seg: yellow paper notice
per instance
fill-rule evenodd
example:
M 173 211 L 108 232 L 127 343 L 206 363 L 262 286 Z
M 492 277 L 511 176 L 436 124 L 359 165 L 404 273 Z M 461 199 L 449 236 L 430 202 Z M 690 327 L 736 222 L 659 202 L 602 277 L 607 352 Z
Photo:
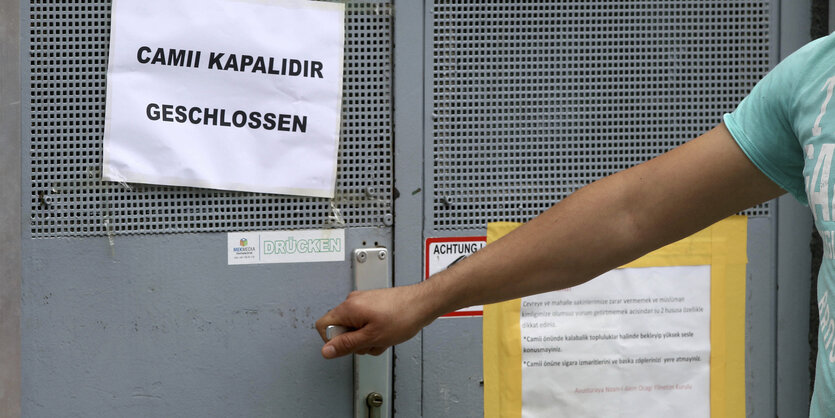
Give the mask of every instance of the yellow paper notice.
M 744 322 L 747 219 L 736 215 L 575 288 L 487 306 L 484 310 L 485 417 L 550 416 L 632 416 L 659 417 L 684 413 L 688 416 L 721 417 L 743 416 L 745 412 L 744 353 Z M 520 225 L 509 222 L 488 225 L 487 243 L 493 242 Z

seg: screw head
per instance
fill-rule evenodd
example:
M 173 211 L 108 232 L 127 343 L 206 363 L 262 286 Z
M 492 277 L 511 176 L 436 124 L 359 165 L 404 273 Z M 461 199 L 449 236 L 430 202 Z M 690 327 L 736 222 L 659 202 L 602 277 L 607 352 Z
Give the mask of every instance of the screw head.
M 367 258 L 367 254 L 365 251 L 361 251 L 356 254 L 356 258 L 358 262 L 363 263 L 365 262 Z
M 385 250 L 378 252 L 378 258 L 381 260 L 385 260 L 387 256 L 387 251 L 383 251 Z

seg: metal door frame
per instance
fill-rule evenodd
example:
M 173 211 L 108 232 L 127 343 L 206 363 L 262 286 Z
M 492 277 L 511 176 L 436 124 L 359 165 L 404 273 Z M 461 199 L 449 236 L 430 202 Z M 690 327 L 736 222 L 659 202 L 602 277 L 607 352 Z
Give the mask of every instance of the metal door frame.
M 422 279 L 422 268 L 424 204 L 424 164 L 422 156 L 424 152 L 424 44 L 424 24 L 427 12 L 423 2 L 410 0 L 395 1 L 394 42 L 394 88 L 393 92 L 395 137 L 394 142 L 394 184 L 395 196 L 394 207 L 395 219 L 393 232 L 395 249 L 393 256 L 394 285 L 399 286 L 417 283 Z M 421 331 L 414 338 L 395 347 L 394 356 L 394 406 L 395 416 L 402 418 L 423 416 L 422 382 L 423 378 L 423 340 Z
M 15 0 L 1 0 L 0 5 L 0 151 L 0 226 L 0 319 L 0 416 L 20 416 L 20 296 L 21 254 L 20 240 L 21 234 L 21 114 L 20 61 L 20 2 Z

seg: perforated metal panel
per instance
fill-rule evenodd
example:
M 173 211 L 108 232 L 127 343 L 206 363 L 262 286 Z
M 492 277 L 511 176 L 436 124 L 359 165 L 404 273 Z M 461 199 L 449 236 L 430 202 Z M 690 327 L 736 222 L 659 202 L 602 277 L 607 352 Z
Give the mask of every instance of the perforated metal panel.
M 109 40 L 110 1 L 33 0 L 28 6 L 29 61 L 24 63 L 24 98 L 30 107 L 24 146 L 30 150 L 30 160 L 23 163 L 29 167 L 31 189 L 28 210 L 32 237 L 59 237 L 116 234 L 312 228 L 382 226 L 391 224 L 392 164 L 391 90 L 392 32 L 391 1 L 346 2 L 346 39 L 341 141 L 338 160 L 337 195 L 333 200 L 146 185 L 121 185 L 100 180 L 106 72 Z
M 432 13 L 432 188 L 433 208 L 428 227 L 435 230 L 480 229 L 490 221 L 526 221 L 585 184 L 653 157 L 700 134 L 719 123 L 723 113 L 731 110 L 770 68 L 770 1 L 707 0 L 635 1 L 580 1 L 434 0 Z M 745 212 L 754 216 L 768 216 L 771 208 L 766 204 Z

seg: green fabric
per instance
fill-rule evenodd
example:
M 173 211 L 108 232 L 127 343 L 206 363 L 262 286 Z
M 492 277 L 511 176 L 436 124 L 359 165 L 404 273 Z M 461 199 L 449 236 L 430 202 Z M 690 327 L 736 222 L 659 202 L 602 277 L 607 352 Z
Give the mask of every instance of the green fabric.
M 802 202 L 809 205 L 824 243 L 824 257 L 819 276 L 817 292 L 820 321 L 815 387 L 809 417 L 835 417 L 835 301 L 835 216 L 833 209 L 835 170 L 832 166 L 835 155 L 835 102 L 832 98 L 835 87 L 835 34 L 810 43 L 787 58 L 760 81 L 734 112 L 724 115 L 725 124 L 743 151 L 763 173 Z

